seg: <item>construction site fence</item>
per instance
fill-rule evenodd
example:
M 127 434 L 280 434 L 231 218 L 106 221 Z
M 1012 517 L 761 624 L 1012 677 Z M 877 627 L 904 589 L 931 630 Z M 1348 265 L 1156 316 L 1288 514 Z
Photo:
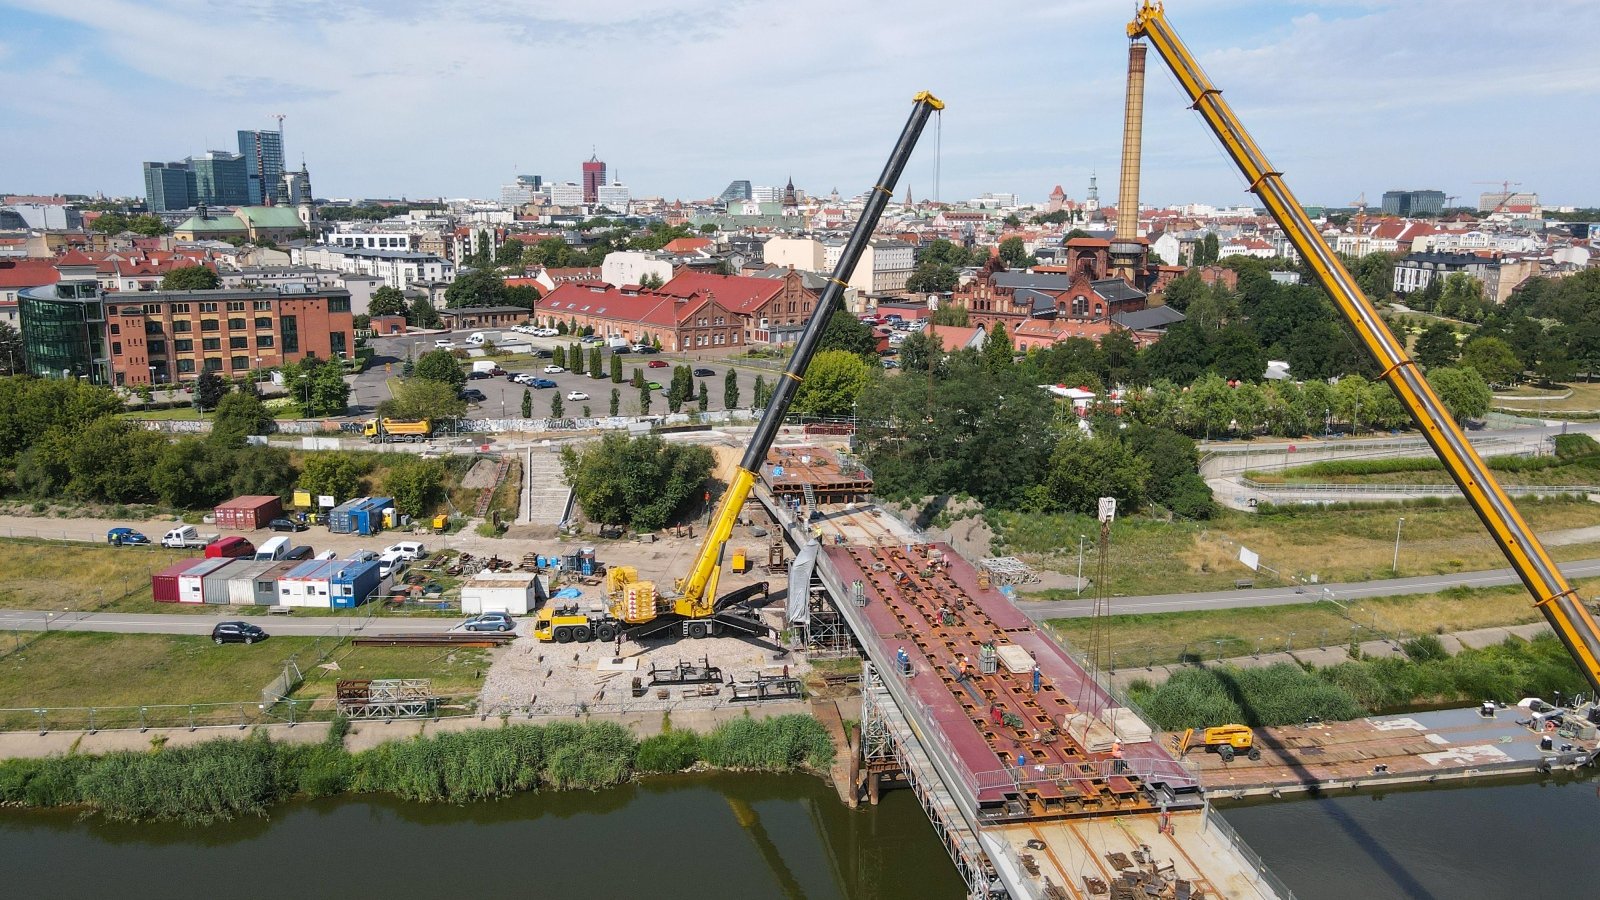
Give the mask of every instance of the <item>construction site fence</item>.
M 1282 900 L 1295 900 L 1295 895 L 1281 879 L 1275 875 L 1262 859 L 1238 834 L 1225 820 L 1223 816 L 1215 811 L 1208 800 L 1203 810 L 1203 822 L 1206 827 L 1221 835 L 1228 843 L 1238 858 L 1245 860 L 1250 866 L 1259 884 L 1264 885 L 1271 894 Z
M 1389 440 L 1325 441 L 1299 446 L 1291 453 L 1286 447 L 1256 446 L 1247 443 L 1204 446 L 1199 465 L 1201 472 L 1208 475 L 1232 475 L 1250 471 L 1282 470 L 1329 459 L 1350 460 L 1431 456 L 1434 452 L 1422 437 Z M 1473 447 L 1483 456 L 1537 456 L 1549 452 L 1542 449 L 1530 449 L 1524 444 L 1504 438 L 1495 437 L 1471 441 Z M 1509 452 L 1502 448 L 1513 447 Z
M 186 704 L 160 704 L 125 706 L 0 708 L 0 732 L 82 732 L 93 733 L 104 730 L 189 729 L 231 727 L 242 729 L 257 725 L 295 724 L 329 720 L 335 712 L 331 703 L 322 700 L 322 709 L 315 708 L 319 702 L 313 698 L 272 702 L 250 701 Z
M 1370 494 L 1423 495 L 1449 497 L 1460 496 L 1460 489 L 1452 483 L 1430 484 L 1344 483 L 1289 482 L 1285 483 L 1261 482 L 1241 476 L 1239 483 L 1250 490 L 1268 494 L 1292 494 L 1303 493 L 1326 494 Z M 1581 497 L 1588 494 L 1600 492 L 1600 485 L 1522 485 L 1502 484 L 1506 493 L 1515 496 L 1539 496 L 1546 497 L 1569 496 Z

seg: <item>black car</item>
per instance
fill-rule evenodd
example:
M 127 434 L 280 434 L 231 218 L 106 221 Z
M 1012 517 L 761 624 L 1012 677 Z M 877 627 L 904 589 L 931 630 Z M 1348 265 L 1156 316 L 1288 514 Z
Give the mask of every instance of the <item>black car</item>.
M 249 644 L 264 640 L 268 637 L 267 633 L 258 626 L 242 621 L 227 621 L 216 624 L 213 629 L 211 635 L 213 641 L 218 644 L 234 642 Z
M 284 517 L 280 517 L 271 520 L 268 527 L 275 532 L 287 532 L 296 533 L 307 530 L 309 526 L 303 523 Z
M 284 559 L 295 561 L 309 559 L 313 555 L 314 551 L 312 547 L 304 545 L 291 547 Z
M 535 349 L 532 354 L 535 358 L 548 359 L 553 358 L 553 351 L 544 349 Z
M 465 389 L 460 394 L 460 399 L 470 402 L 481 403 L 486 401 L 486 396 L 482 391 L 475 389 Z
M 490 378 L 491 374 L 486 371 L 474 371 L 467 373 L 467 380 L 481 380 Z
M 692 373 L 694 377 L 712 377 L 716 374 L 713 369 L 706 368 L 695 368 Z
M 661 351 L 653 347 L 645 346 L 636 349 L 635 352 L 642 354 L 659 354 Z

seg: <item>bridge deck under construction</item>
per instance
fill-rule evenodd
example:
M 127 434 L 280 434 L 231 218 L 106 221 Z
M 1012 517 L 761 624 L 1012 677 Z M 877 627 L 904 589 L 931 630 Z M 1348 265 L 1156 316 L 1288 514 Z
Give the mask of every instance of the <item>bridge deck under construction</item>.
M 874 634 L 858 636 L 878 643 L 886 658 L 904 649 L 911 659 L 911 674 L 886 674 L 906 681 L 939 733 L 932 737 L 958 765 L 984 821 L 997 822 L 1154 812 L 1159 804 L 1173 810 L 1200 805 L 1197 780 L 1156 743 L 1145 728 L 1053 641 L 1044 635 L 998 591 L 983 585 L 973 567 L 944 544 L 883 547 L 829 547 L 824 550 L 841 578 L 850 583 Z M 991 674 L 980 671 L 980 650 L 985 644 L 996 648 L 1011 665 L 999 664 Z M 1121 740 L 1122 764 L 1114 759 L 1113 742 Z M 965 677 L 958 668 L 963 657 L 971 661 Z M 1034 690 L 1033 664 L 1039 668 L 1039 690 Z
M 863 502 L 869 499 L 873 491 L 873 478 L 862 466 L 832 448 L 805 446 L 785 446 L 772 449 L 760 471 L 760 477 L 773 496 L 787 503 L 802 503 L 809 491 L 813 502 L 819 504 L 841 504 Z

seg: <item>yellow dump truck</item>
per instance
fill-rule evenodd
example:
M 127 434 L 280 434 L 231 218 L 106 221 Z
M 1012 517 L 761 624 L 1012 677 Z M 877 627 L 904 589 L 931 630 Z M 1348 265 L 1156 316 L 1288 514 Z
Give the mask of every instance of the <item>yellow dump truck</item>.
M 427 440 L 432 434 L 431 422 L 427 420 L 416 420 L 412 421 L 385 418 L 370 420 L 364 424 L 363 434 L 370 443 L 421 442 Z

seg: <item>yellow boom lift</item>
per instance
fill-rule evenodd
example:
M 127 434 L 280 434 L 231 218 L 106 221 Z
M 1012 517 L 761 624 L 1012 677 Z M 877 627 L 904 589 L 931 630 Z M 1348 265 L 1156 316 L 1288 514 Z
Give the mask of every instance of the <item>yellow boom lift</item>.
M 758 597 L 766 597 L 765 583 L 755 583 L 718 598 L 717 585 L 726 544 L 746 500 L 840 299 L 928 119 L 945 105 L 929 92 L 914 96 L 914 107 L 823 292 L 811 314 L 726 491 L 720 499 L 687 575 L 675 582 L 675 592 L 669 596 L 650 581 L 639 580 L 634 567 L 610 567 L 607 572 L 607 600 L 602 608 L 544 607 L 535 620 L 535 634 L 540 640 L 566 642 L 661 636 L 677 626 L 684 637 L 700 638 L 727 630 L 765 636 L 769 630 L 747 606 Z
M 1381 372 L 1510 563 L 1592 687 L 1600 693 L 1600 629 L 1498 483 L 1397 340 L 1286 186 L 1281 173 L 1274 169 L 1169 24 L 1161 3 L 1145 0 L 1127 29 L 1130 40 L 1148 39 L 1173 72 L 1185 93 L 1225 148 L 1256 194 L 1297 250 L 1378 365 Z

